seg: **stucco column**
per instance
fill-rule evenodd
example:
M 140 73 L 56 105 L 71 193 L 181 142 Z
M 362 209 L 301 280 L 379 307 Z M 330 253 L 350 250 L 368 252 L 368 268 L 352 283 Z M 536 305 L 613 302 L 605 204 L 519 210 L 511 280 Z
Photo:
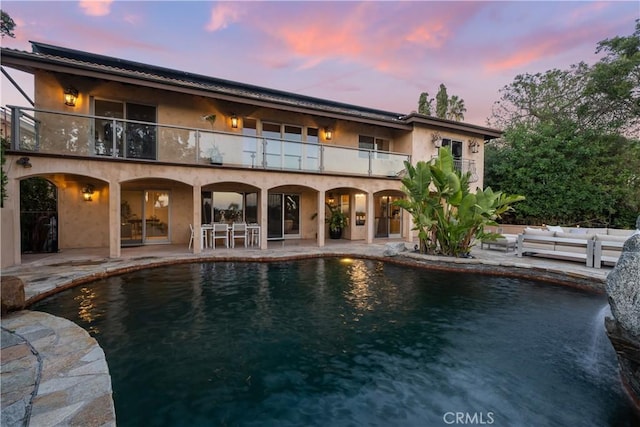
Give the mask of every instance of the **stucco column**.
M 194 254 L 199 254 L 203 251 L 202 244 L 202 224 L 201 207 L 202 203 L 201 198 L 201 185 L 193 185 L 193 197 L 192 195 L 193 212 L 192 221 L 194 233 L 192 250 Z
M 109 225 L 109 256 L 112 258 L 119 258 L 121 255 L 121 187 L 119 182 L 109 183 L 109 205 L 108 209 Z
M 366 240 L 367 244 L 373 243 L 374 236 L 375 231 L 374 226 L 375 228 L 375 217 L 374 196 L 374 192 L 368 192 L 367 194 L 366 231 Z
M 259 212 L 260 234 L 260 249 L 264 250 L 268 249 L 268 243 L 267 239 L 268 233 L 268 189 L 262 188 L 261 187 L 259 195 Z
M 317 224 L 317 243 L 318 247 L 323 247 L 325 244 L 325 200 L 326 194 L 324 190 L 318 191 L 317 208 L 317 218 L 316 216 Z
M 404 240 L 405 242 L 413 244 L 414 239 L 413 238 L 413 220 L 411 215 L 406 210 L 402 210 L 402 225 Z
M 4 203 L 5 203 L 4 213 L 7 213 L 6 209 L 10 207 L 12 216 L 12 232 L 7 234 L 11 236 L 13 243 L 12 247 L 13 251 L 13 255 L 12 264 L 17 265 L 21 264 L 21 244 L 20 199 L 20 183 L 19 179 L 13 178 L 9 178 L 6 186 L 7 196 Z M 7 266 L 11 264 L 6 264 L 7 260 L 3 259 L 3 266 Z M 14 164 L 10 166 L 16 167 L 16 165 Z M 2 230 L 4 235 L 6 230 Z

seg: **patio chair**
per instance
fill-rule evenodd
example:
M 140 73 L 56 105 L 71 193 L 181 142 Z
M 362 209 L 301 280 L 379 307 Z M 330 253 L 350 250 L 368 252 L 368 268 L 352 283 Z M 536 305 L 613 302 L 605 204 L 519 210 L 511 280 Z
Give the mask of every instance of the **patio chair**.
M 235 239 L 243 239 L 245 248 L 247 247 L 248 236 L 246 223 L 235 223 L 235 221 L 232 225 L 231 234 L 231 244 L 232 248 L 235 247 Z
M 201 229 L 201 249 L 203 249 L 207 247 L 208 238 L 207 235 L 207 230 L 203 229 Z M 189 224 L 190 229 L 191 233 L 189 244 L 189 248 L 190 250 L 193 244 L 195 232 L 192 224 Z
M 212 242 L 212 246 L 214 250 L 216 246 L 216 240 L 223 239 L 226 248 L 229 248 L 229 229 L 227 223 L 214 223 L 213 226 L 211 238 Z

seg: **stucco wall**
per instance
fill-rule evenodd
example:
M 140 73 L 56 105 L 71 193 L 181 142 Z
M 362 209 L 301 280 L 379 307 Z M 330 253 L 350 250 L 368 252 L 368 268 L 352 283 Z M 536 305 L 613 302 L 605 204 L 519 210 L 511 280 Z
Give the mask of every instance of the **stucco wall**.
M 7 267 L 15 264 L 13 238 L 12 236 L 15 229 L 13 220 L 14 212 L 12 208 L 4 207 L 0 209 L 0 218 L 1 226 L 0 233 L 1 267 Z

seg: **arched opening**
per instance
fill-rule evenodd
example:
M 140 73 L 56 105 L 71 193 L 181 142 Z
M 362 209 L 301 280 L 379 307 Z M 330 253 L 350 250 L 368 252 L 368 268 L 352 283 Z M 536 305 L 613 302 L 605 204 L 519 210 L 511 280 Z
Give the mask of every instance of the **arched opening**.
M 39 177 L 25 179 L 20 182 L 20 213 L 21 253 L 51 253 L 58 252 L 58 194 L 57 187 L 47 179 Z

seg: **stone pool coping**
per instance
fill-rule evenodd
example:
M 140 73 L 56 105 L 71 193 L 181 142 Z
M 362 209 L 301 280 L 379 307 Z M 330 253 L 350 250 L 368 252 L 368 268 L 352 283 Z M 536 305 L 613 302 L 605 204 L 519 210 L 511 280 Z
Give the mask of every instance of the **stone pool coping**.
M 115 426 L 115 409 L 113 404 L 111 382 L 104 353 L 97 343 L 86 331 L 70 321 L 46 314 L 25 310 L 2 316 L 2 426 L 55 426 L 60 425 Z M 104 278 L 133 271 L 167 265 L 213 261 L 231 261 L 270 262 L 325 257 L 342 257 L 372 259 L 435 270 L 469 272 L 532 279 L 603 293 L 607 275 L 610 269 L 588 269 L 575 263 L 535 258 L 521 258 L 493 250 L 474 249 L 474 258 L 452 258 L 424 255 L 409 251 L 402 252 L 395 256 L 385 256 L 385 244 L 356 244 L 316 247 L 289 247 L 266 250 L 218 250 L 195 254 L 169 247 L 126 251 L 122 258 L 115 259 L 70 251 L 64 256 L 58 256 L 4 269 L 3 275 L 17 276 L 23 280 L 28 304 L 69 288 Z

